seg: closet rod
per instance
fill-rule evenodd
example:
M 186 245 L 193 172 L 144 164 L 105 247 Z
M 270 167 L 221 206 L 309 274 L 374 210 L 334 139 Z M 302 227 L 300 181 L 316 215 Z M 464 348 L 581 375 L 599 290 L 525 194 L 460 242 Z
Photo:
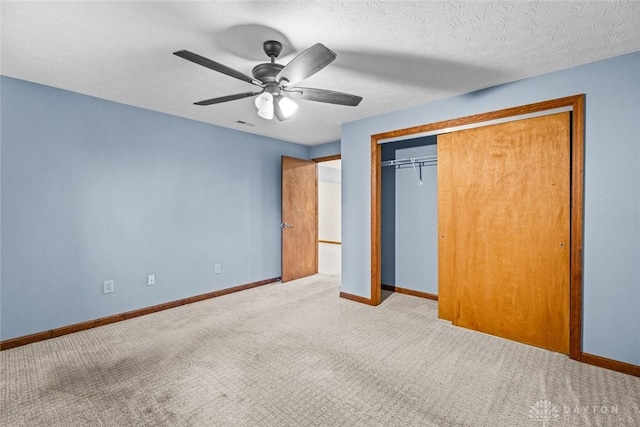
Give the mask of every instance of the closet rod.
M 385 161 L 381 162 L 381 166 L 395 166 L 399 168 L 403 166 L 406 167 L 413 167 L 414 164 L 421 164 L 426 166 L 435 165 L 437 162 L 437 155 L 432 155 L 430 156 L 426 156 L 411 158 L 397 159 Z
M 430 156 L 425 156 L 413 158 L 399 159 L 385 161 L 381 162 L 381 166 L 393 166 L 397 169 L 412 167 L 416 173 L 418 177 L 420 185 L 423 185 L 422 174 L 422 166 L 432 166 L 437 164 L 437 155 L 432 155 Z

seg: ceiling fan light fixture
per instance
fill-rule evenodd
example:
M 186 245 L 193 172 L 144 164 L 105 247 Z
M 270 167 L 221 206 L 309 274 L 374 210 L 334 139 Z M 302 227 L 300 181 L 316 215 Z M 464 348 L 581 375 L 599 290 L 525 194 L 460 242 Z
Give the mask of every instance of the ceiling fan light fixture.
M 271 121 L 274 116 L 281 122 L 293 116 L 298 107 L 296 103 L 287 97 L 302 98 L 310 101 L 349 106 L 357 106 L 363 98 L 358 96 L 319 88 L 302 88 L 294 86 L 299 82 L 313 75 L 324 68 L 336 59 L 337 54 L 319 42 L 300 53 L 285 65 L 276 63 L 275 58 L 279 56 L 283 46 L 279 41 L 269 40 L 263 43 L 265 54 L 270 58 L 270 62 L 256 65 L 252 70 L 252 76 L 187 50 L 174 51 L 175 55 L 199 65 L 234 78 L 261 87 L 261 91 L 246 92 L 208 99 L 194 103 L 199 106 L 210 105 L 257 96 L 254 101 L 260 117 Z
M 298 106 L 295 102 L 290 99 L 286 97 L 281 97 L 278 101 L 278 105 L 281 110 L 284 117 L 288 118 L 292 116 L 295 112 L 297 110 Z
M 255 101 L 255 105 L 258 109 L 258 115 L 263 118 L 269 120 L 273 119 L 274 113 L 274 108 L 273 95 L 268 92 L 264 92 L 256 97 Z

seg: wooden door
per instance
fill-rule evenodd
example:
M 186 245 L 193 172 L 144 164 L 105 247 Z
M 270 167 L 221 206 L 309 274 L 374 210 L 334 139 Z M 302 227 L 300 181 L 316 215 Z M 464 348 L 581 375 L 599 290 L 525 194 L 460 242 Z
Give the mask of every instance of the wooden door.
M 282 161 L 282 263 L 281 281 L 285 282 L 318 273 L 317 179 L 315 162 L 283 156 Z
M 570 117 L 568 112 L 450 133 L 438 137 L 439 189 L 439 291 L 440 317 L 452 320 L 453 324 L 562 353 L 569 352 L 570 158 Z

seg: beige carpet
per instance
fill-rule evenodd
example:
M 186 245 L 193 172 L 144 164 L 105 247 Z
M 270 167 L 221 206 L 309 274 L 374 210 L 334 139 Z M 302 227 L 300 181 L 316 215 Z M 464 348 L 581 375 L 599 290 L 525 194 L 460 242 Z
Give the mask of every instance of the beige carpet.
M 1 426 L 363 426 L 640 426 L 640 378 L 574 362 L 565 356 L 459 328 L 437 319 L 436 302 L 394 293 L 376 308 L 340 299 L 337 275 L 319 275 L 299 281 L 270 285 L 14 349 L 1 352 Z

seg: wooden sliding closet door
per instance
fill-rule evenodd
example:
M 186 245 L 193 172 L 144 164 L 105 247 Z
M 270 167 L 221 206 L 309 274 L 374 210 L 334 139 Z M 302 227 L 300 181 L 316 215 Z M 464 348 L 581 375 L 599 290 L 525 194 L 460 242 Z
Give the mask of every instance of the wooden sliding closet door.
M 568 112 L 450 133 L 438 137 L 439 225 L 439 291 L 440 317 L 451 320 L 453 324 L 562 353 L 569 353 L 570 157 L 570 116 Z

